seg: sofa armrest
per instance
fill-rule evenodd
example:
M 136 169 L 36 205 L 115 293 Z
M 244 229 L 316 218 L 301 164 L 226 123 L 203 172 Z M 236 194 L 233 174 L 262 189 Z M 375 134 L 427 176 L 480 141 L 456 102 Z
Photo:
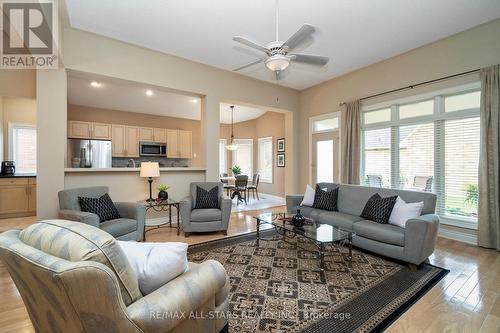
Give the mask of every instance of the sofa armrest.
M 231 212 L 232 208 L 232 200 L 228 198 L 224 197 L 221 200 L 220 206 L 222 217 L 222 223 L 224 230 L 227 230 L 230 219 Z
M 211 314 L 205 313 L 193 313 L 212 298 L 214 302 L 213 308 L 215 308 L 215 301 L 216 296 L 224 287 L 226 283 L 227 277 L 226 271 L 219 262 L 213 260 L 209 260 L 195 266 L 191 265 L 189 270 L 158 289 L 133 303 L 127 307 L 127 311 L 132 321 L 140 327 L 144 332 L 161 333 L 170 331 L 182 321 L 189 318 L 190 314 L 201 316 L 208 316 Z
M 58 216 L 59 214 L 59 218 L 67 220 L 79 222 L 83 223 L 99 228 L 100 226 L 100 220 L 98 216 L 98 215 L 88 212 L 69 210 L 60 210 Z
M 184 229 L 184 226 L 190 223 L 191 212 L 193 207 L 193 201 L 191 196 L 188 196 L 184 198 L 179 202 L 180 216 L 183 227 Z
M 116 202 L 114 203 L 121 217 L 132 219 L 137 221 L 138 240 L 143 240 L 143 235 L 146 216 L 146 206 L 142 204 L 138 203 L 130 202 Z
M 406 222 L 405 233 L 405 246 L 404 251 L 406 260 L 411 263 L 418 265 L 420 264 L 432 254 L 435 248 L 439 226 L 439 217 L 434 214 L 426 214 L 417 218 L 411 219 Z
M 288 195 L 286 196 L 286 200 L 287 212 L 289 213 L 293 213 L 294 211 L 294 207 L 299 206 L 300 206 L 301 202 L 302 202 L 304 195 L 300 194 L 301 195 Z

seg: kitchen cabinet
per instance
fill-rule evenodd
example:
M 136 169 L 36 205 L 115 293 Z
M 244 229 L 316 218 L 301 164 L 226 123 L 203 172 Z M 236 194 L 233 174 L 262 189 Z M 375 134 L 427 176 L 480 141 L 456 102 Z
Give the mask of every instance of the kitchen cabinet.
M 144 141 L 153 142 L 154 140 L 154 130 L 153 128 L 145 127 L 141 127 L 140 130 L 140 141 Z
M 178 143 L 179 157 L 182 158 L 192 158 L 192 133 L 191 131 L 179 130 L 178 133 Z
M 111 132 L 111 125 L 109 124 L 97 123 L 93 123 L 92 126 L 92 139 L 101 140 L 111 140 L 112 135 Z
M 167 141 L 167 130 L 163 128 L 155 128 L 153 129 L 154 133 L 154 142 L 162 143 L 166 143 Z
M 90 122 L 76 121 L 69 121 L 68 132 L 68 137 L 73 138 L 75 138 L 90 139 L 92 134 L 92 123 Z
M 0 178 L 0 217 L 4 218 L 9 217 L 31 216 L 36 214 L 36 180 L 29 178 L 19 178 Z
M 112 129 L 110 124 L 98 123 L 79 121 L 69 121 L 68 132 L 68 137 L 71 138 L 87 139 L 106 140 L 111 140 L 112 132 L 111 134 Z
M 167 157 L 172 158 L 179 158 L 180 156 L 178 144 L 178 135 L 179 131 L 175 130 L 167 129 Z
M 139 157 L 139 142 L 140 128 L 132 126 L 118 125 L 112 125 L 112 157 Z
M 192 132 L 183 130 L 175 130 L 167 129 L 167 157 L 172 158 L 192 158 Z

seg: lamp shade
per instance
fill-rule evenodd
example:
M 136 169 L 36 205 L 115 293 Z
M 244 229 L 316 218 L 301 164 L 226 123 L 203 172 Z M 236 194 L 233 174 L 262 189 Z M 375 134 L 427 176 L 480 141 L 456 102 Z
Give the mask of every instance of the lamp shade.
M 140 172 L 140 177 L 158 177 L 160 176 L 159 163 L 157 162 L 143 162 L 141 163 Z

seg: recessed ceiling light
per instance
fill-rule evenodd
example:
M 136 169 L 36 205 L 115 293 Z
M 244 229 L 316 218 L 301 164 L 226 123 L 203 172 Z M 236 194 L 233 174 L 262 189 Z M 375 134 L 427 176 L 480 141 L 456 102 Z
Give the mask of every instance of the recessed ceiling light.
M 101 83 L 96 81 L 92 81 L 90 84 L 92 87 L 97 88 L 102 86 L 102 85 Z
M 194 98 L 195 99 L 191 99 L 191 102 L 194 104 L 198 103 L 198 99 Z
M 146 95 L 148 96 L 152 96 L 153 95 L 153 91 L 149 89 L 147 90 L 146 91 Z

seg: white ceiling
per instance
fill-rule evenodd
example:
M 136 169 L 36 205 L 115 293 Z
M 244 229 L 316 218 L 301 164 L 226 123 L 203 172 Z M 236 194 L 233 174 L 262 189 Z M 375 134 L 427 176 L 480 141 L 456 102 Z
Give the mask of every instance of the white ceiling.
M 91 74 L 71 72 L 68 76 L 68 103 L 73 104 L 108 109 L 150 114 L 197 120 L 201 119 L 201 113 L 200 98 L 196 96 L 191 96 L 179 94 L 138 83 L 109 78 L 105 78 Z M 94 89 L 90 84 L 93 80 L 102 83 L 100 87 Z M 147 96 L 145 91 L 149 89 L 153 91 L 153 96 Z
M 346 1 L 318 0 L 281 0 L 280 5 L 279 35 L 281 40 L 285 40 L 306 22 L 316 27 L 316 32 L 311 40 L 296 51 L 330 57 L 330 63 L 321 69 L 301 64 L 291 64 L 280 84 L 297 89 L 303 89 L 335 77 L 443 38 L 500 17 L 500 0 L 352 0 Z M 73 27 L 228 70 L 258 59 L 263 54 L 231 41 L 234 35 L 247 35 L 264 44 L 274 40 L 274 18 L 275 2 L 268 0 L 184 0 L 180 1 L 152 0 L 145 1 L 129 0 L 66 0 L 70 22 Z M 263 80 L 275 82 L 274 75 L 259 64 L 240 72 L 243 74 Z
M 68 77 L 68 103 L 72 104 L 99 108 L 166 116 L 196 120 L 201 120 L 201 112 L 200 97 L 192 96 L 169 91 L 135 82 L 100 76 L 88 73 L 70 71 Z M 266 110 L 257 108 L 232 104 L 220 103 L 220 123 L 231 124 L 231 116 L 230 105 L 235 105 L 234 114 L 234 122 L 236 123 L 258 118 L 266 112 Z M 91 86 L 93 80 L 102 85 L 96 88 Z M 153 90 L 153 96 L 146 96 L 147 90 Z
M 231 124 L 231 111 L 230 106 L 235 105 L 234 112 L 234 123 L 237 123 L 250 120 L 255 119 L 263 115 L 267 111 L 265 110 L 246 106 L 232 104 L 222 103 L 220 105 L 220 122 L 224 124 Z

